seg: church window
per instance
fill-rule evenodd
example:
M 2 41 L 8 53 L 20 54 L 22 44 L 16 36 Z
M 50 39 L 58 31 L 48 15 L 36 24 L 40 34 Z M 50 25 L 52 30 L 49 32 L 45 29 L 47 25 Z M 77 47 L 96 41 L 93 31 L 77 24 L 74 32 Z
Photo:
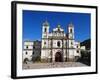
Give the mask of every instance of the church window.
M 28 46 L 25 47 L 28 49 Z
M 73 45 L 73 42 L 71 42 L 71 45 Z
M 70 33 L 72 33 L 72 29 L 70 29 Z
M 58 47 L 60 47 L 60 41 L 58 41 L 57 44 Z
M 60 32 L 60 29 L 58 27 L 58 32 Z
M 34 55 L 34 50 L 32 54 Z
M 35 46 L 33 46 L 33 49 L 35 49 Z
M 47 28 L 46 29 L 45 27 L 44 32 L 47 32 Z
M 26 52 L 25 54 L 27 55 L 29 53 Z
M 73 42 L 71 42 L 71 48 L 73 48 Z
M 44 42 L 44 45 L 46 45 L 46 42 Z
M 79 50 L 77 50 L 77 53 L 79 53 Z

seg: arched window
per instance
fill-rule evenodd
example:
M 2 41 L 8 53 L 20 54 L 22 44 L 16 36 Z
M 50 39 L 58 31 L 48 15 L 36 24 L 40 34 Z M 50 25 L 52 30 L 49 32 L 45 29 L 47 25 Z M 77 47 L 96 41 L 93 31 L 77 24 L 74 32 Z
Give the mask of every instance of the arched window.
M 73 48 L 73 42 L 71 42 L 71 48 Z
M 32 54 L 34 55 L 34 50 Z
M 60 29 L 58 27 L 58 32 L 60 32 Z
M 46 45 L 46 42 L 44 42 L 44 45 Z
M 70 29 L 70 33 L 72 33 L 72 29 Z
M 35 49 L 35 46 L 33 46 L 33 49 Z
M 73 42 L 71 42 L 71 45 L 73 45 Z
M 25 54 L 27 55 L 29 53 L 26 52 Z
M 46 29 L 45 27 L 44 32 L 47 32 L 47 28 Z
M 28 46 L 25 47 L 28 49 Z
M 79 50 L 77 50 L 77 53 L 79 53 Z
M 60 47 L 60 41 L 58 41 L 57 44 L 58 47 Z

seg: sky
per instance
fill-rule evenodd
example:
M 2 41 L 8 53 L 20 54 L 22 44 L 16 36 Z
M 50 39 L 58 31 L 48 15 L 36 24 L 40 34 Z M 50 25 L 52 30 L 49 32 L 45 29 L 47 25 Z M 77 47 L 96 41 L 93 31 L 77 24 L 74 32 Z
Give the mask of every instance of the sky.
M 23 34 L 22 32 L 23 36 L 23 40 L 25 41 L 26 40 L 34 41 L 32 40 L 41 40 L 42 36 L 42 29 L 43 25 L 42 27 L 43 22 L 45 22 L 47 20 L 49 22 L 50 26 L 50 32 L 54 29 L 52 28 L 56 28 L 59 23 L 61 26 L 61 28 L 63 28 L 65 32 L 66 33 L 67 33 L 68 25 L 68 24 L 73 23 L 74 27 L 75 39 L 76 41 L 80 41 L 81 42 L 91 37 L 90 35 L 91 21 L 90 23 L 91 19 L 91 15 L 88 13 L 77 13 L 73 12 L 75 13 L 71 12 L 55 12 L 39 11 L 23 10 Z

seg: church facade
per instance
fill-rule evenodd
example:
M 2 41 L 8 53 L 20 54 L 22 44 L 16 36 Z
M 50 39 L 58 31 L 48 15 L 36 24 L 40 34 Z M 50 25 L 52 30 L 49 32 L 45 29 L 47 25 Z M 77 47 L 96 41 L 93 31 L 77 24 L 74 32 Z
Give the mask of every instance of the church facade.
M 74 26 L 71 22 L 68 26 L 66 30 L 67 32 L 66 34 L 64 30 L 65 29 L 61 28 L 61 25 L 59 24 L 51 31 L 53 32 L 48 31 L 50 30 L 50 24 L 46 21 L 45 21 L 42 26 L 42 33 L 41 48 L 41 61 L 54 62 L 61 62 L 70 61 L 74 61 L 78 59 L 80 56 L 81 58 L 80 47 L 80 42 L 76 41 L 75 42 L 74 30 Z

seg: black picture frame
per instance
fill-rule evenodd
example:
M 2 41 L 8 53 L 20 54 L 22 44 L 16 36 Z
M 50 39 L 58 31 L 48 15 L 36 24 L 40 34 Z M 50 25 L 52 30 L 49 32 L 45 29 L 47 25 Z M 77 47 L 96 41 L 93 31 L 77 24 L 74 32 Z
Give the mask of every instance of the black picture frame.
M 64 4 L 49 3 L 34 2 L 30 2 L 18 1 L 12 1 L 11 4 L 11 78 L 16 79 L 27 78 L 31 78 L 46 77 L 61 76 L 66 76 L 71 75 L 69 76 L 74 75 L 78 75 L 93 74 L 97 74 L 98 70 L 98 56 L 97 52 L 98 50 L 98 46 L 97 48 L 98 40 L 97 42 L 98 38 L 97 36 L 98 32 L 97 33 L 98 29 L 98 7 L 96 6 L 92 6 L 82 5 L 78 5 Z M 41 75 L 33 76 L 35 75 L 27 76 L 19 76 L 21 77 L 17 76 L 17 41 L 16 43 L 17 39 L 17 4 L 24 4 L 28 5 L 26 4 L 31 5 L 46 5 L 53 6 L 68 7 L 75 7 L 86 8 L 95 9 L 96 11 L 96 26 L 95 24 L 96 32 L 96 40 L 95 38 L 96 42 L 96 44 L 95 42 L 96 46 L 95 50 L 96 56 L 95 55 L 96 58 L 96 65 L 95 72 L 88 72 L 80 73 L 76 73 L 64 74 L 66 73 L 62 74 L 57 74 L 45 75 Z

